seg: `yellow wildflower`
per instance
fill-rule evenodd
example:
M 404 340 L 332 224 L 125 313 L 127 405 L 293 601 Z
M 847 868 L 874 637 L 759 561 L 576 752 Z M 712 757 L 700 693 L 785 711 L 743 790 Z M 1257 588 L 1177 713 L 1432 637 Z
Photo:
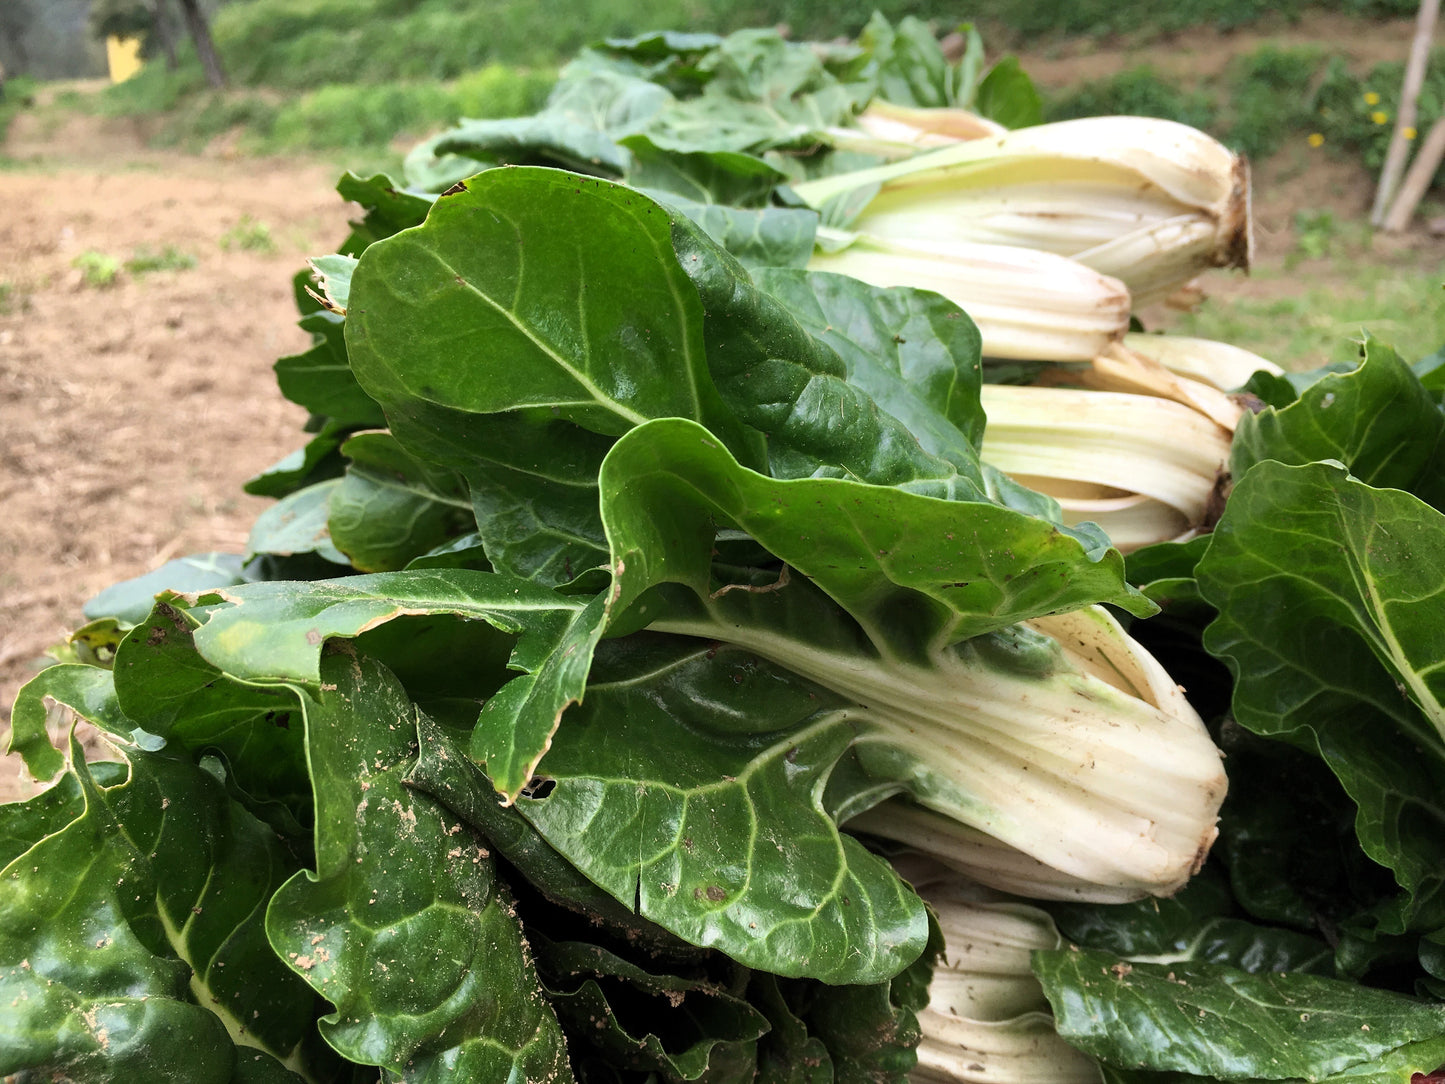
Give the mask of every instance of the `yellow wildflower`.
M 1406 140 L 1411 140 L 1415 139 L 1418 133 L 1416 127 L 1406 127 L 1403 131 L 1403 135 Z
M 1378 105 L 1381 99 L 1380 95 L 1372 90 L 1364 94 L 1364 101 L 1366 104 L 1371 106 Z
M 1310 147 L 1317 148 L 1324 144 L 1325 139 L 1322 133 L 1316 132 L 1309 135 L 1307 141 Z
M 1390 118 L 1386 112 L 1377 110 L 1370 114 L 1370 118 L 1375 125 L 1385 125 Z

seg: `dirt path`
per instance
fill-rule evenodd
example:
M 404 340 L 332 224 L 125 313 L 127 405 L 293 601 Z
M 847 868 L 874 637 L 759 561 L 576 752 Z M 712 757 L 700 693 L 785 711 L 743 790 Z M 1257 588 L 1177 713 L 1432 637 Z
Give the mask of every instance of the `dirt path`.
M 241 493 L 242 482 L 301 443 L 304 412 L 280 397 L 269 368 L 278 356 L 306 348 L 308 337 L 296 328 L 289 279 L 308 255 L 331 251 L 344 234 L 347 206 L 331 192 L 331 169 L 254 161 L 228 164 L 187 157 L 146 154 L 104 171 L 70 168 L 0 175 L 0 429 L 0 721 L 7 721 L 16 690 L 43 661 L 43 652 L 81 621 L 80 607 L 96 590 L 189 552 L 242 549 L 250 522 L 268 502 Z M 110 287 L 88 286 L 72 262 L 87 251 L 127 260 L 143 248 L 158 251 L 167 246 L 195 258 L 194 268 L 120 275 Z M 223 250 L 220 241 L 246 217 L 269 232 L 273 250 Z M 19 763 L 0 761 L 0 800 L 16 791 Z

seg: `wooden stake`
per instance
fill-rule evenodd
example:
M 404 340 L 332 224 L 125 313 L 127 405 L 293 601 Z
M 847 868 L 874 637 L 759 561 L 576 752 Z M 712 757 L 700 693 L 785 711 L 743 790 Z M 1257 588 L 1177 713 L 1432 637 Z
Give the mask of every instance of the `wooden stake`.
M 1445 117 L 1433 124 L 1425 140 L 1417 152 L 1383 223 L 1384 231 L 1396 233 L 1404 231 L 1416 208 L 1428 189 L 1445 155 Z
M 1396 123 L 1383 168 L 1370 217 L 1371 225 L 1381 226 L 1408 156 L 1409 142 L 1405 135 L 1406 130 L 1416 126 L 1418 99 L 1427 66 L 1429 50 L 1441 0 L 1422 0 L 1417 18 L 1416 30 L 1404 78 Z

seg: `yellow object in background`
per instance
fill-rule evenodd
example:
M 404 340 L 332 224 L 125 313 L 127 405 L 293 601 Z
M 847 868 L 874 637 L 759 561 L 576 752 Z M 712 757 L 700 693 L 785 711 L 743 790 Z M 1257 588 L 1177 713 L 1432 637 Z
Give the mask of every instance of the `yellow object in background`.
M 144 63 L 140 56 L 141 39 L 137 37 L 125 37 L 109 36 L 106 41 L 107 55 L 109 72 L 112 83 L 120 83 L 132 77 L 142 68 Z

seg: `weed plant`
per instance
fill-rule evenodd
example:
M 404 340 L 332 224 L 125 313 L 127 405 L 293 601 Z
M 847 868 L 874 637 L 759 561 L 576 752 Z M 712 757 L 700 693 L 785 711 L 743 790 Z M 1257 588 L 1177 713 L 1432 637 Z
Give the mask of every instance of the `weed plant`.
M 218 242 L 223 251 L 247 251 L 269 253 L 276 251 L 276 245 L 268 225 L 245 213 L 235 226 L 223 233 Z

